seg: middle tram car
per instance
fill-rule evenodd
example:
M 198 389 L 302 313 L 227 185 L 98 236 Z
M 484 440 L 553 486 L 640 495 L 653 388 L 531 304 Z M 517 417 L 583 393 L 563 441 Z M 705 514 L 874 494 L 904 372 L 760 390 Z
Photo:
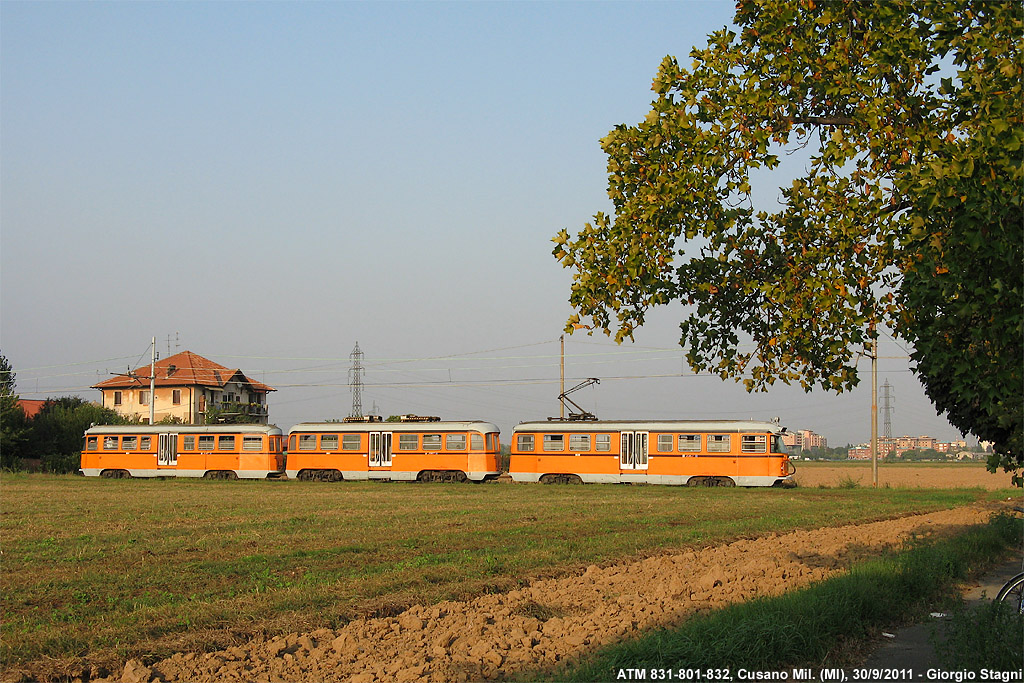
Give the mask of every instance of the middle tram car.
M 438 418 L 405 416 L 401 422 L 337 422 L 296 424 L 289 432 L 287 443 L 286 473 L 290 479 L 327 481 L 377 479 L 382 480 L 479 482 L 499 477 L 498 459 L 500 454 L 499 429 L 492 423 L 480 421 L 442 421 Z
M 787 448 L 780 437 L 784 429 L 774 422 L 739 421 L 565 421 L 523 422 L 514 428 L 511 449 L 510 476 L 517 482 L 566 483 L 638 483 L 701 486 L 792 486 L 792 473 Z

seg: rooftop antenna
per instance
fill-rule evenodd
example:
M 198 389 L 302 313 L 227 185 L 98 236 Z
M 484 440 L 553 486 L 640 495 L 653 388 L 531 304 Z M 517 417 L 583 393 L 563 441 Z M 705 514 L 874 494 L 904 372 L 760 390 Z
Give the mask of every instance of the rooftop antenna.
M 349 383 L 351 387 L 352 395 L 352 407 L 349 417 L 358 418 L 363 416 L 361 398 L 362 378 L 364 371 L 362 363 L 363 355 L 357 341 L 354 348 L 350 355 L 350 360 L 353 362 L 349 372 Z

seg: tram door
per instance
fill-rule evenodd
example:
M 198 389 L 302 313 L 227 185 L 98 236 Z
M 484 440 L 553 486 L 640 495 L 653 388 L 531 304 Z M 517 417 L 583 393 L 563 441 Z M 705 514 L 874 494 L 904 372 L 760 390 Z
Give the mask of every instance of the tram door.
M 648 470 L 648 452 L 649 432 L 620 432 L 620 470 Z
M 391 467 L 392 463 L 392 432 L 369 432 L 369 467 Z
M 177 463 L 177 434 L 162 433 L 158 435 L 158 467 L 176 467 Z

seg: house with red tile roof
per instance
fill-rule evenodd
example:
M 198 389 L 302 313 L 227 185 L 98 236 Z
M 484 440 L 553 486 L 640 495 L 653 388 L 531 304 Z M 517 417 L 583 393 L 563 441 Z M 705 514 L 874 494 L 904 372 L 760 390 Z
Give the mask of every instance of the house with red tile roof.
M 146 365 L 91 386 L 102 392 L 102 405 L 128 417 L 148 418 L 150 411 L 150 400 L 154 401 L 154 418 L 157 422 L 170 418 L 179 420 L 186 424 L 205 424 L 208 417 L 235 417 L 243 415 L 265 425 L 268 421 L 267 396 L 274 388 L 246 376 L 240 369 L 225 367 L 190 351 L 184 351 L 155 362 L 155 395 L 150 397 L 150 365 Z
M 26 418 L 34 418 L 41 410 L 47 401 L 45 400 L 23 399 L 19 399 L 18 402 L 22 409 Z

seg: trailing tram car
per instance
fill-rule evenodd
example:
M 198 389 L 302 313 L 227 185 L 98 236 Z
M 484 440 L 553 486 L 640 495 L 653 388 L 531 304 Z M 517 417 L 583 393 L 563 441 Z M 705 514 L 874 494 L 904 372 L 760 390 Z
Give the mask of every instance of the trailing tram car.
M 282 430 L 272 425 L 237 424 L 201 426 L 169 425 L 116 425 L 94 426 L 86 430 L 80 472 L 86 476 L 100 476 L 110 478 L 146 477 L 199 477 L 211 479 L 261 479 L 283 476 L 285 463 Z
M 514 428 L 511 449 L 510 476 L 517 482 L 568 483 L 637 483 L 700 486 L 793 486 L 792 475 L 795 471 L 789 461 L 787 448 L 781 438 L 784 428 L 773 422 L 740 421 L 548 421 L 522 422 Z
M 287 474 L 290 479 L 330 481 L 375 479 L 379 480 L 479 482 L 499 477 L 498 458 L 500 453 L 499 428 L 492 423 L 480 421 L 443 421 L 435 417 L 404 416 L 402 422 L 338 422 L 297 424 L 289 431 L 287 449 Z

